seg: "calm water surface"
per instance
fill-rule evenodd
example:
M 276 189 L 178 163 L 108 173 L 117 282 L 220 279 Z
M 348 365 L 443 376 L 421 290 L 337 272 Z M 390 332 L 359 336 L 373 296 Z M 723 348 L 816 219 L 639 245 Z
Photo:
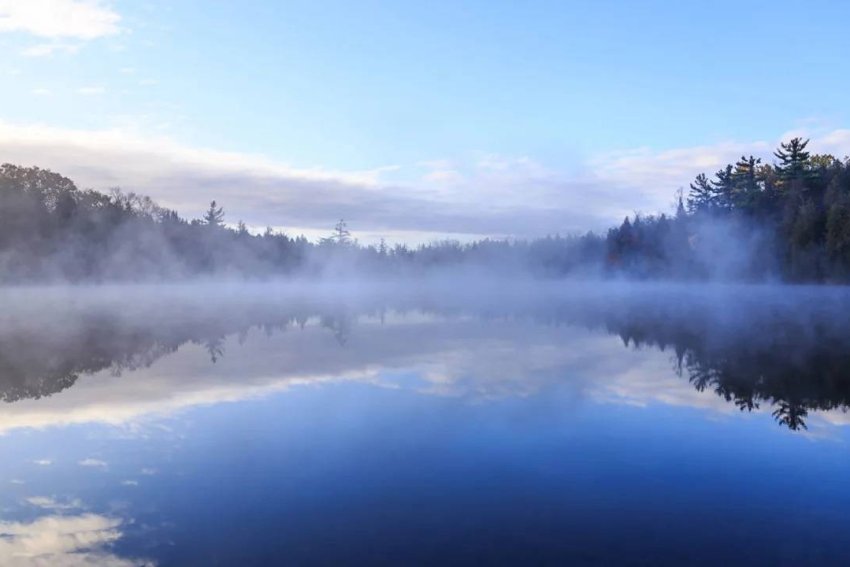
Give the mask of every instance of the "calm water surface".
M 16 290 L 5 298 L 0 324 L 0 512 L 0 563 L 4 565 L 188 565 L 516 563 L 531 564 L 847 564 L 850 560 L 850 451 L 845 410 L 850 401 L 850 294 L 829 288 L 540 287 L 476 292 L 456 288 L 394 296 L 384 293 L 297 292 L 257 288 L 54 290 Z

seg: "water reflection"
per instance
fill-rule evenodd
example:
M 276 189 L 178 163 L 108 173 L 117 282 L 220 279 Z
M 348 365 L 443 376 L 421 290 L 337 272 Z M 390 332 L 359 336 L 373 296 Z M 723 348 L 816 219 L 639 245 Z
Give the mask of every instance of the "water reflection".
M 0 522 L 0 564 L 11 567 L 32 567 L 46 565 L 62 567 L 67 566 L 93 565 L 113 567 L 142 567 L 154 564 L 146 560 L 122 558 L 111 552 L 108 548 L 122 537 L 122 523 L 120 519 L 89 513 L 53 514 L 39 517 L 31 522 Z
M 0 564 L 143 565 L 526 562 L 565 564 L 829 563 L 850 556 L 842 531 L 848 519 L 850 461 L 837 443 L 812 443 L 787 428 L 836 433 L 847 405 L 848 295 L 836 289 L 624 287 L 549 286 L 499 289 L 412 289 L 408 294 L 326 290 L 105 288 L 91 294 L 24 290 L 0 300 L 0 451 L 0 511 Z
M 716 303 L 708 301 L 653 310 L 631 309 L 608 316 L 605 326 L 608 331 L 619 335 L 625 345 L 671 350 L 675 355 L 674 366 L 678 374 L 685 377 L 698 391 L 709 390 L 743 411 L 752 411 L 764 404 L 770 406 L 772 414 L 778 423 L 793 430 L 806 428 L 806 418 L 811 411 L 846 410 L 850 404 L 850 332 L 850 323 L 846 317 L 848 306 L 840 297 L 818 296 L 814 294 L 800 297 L 786 303 L 761 302 L 751 297 L 725 304 L 719 311 Z
M 618 336 L 626 348 L 672 353 L 670 368 L 700 392 L 708 390 L 744 412 L 768 407 L 778 423 L 793 430 L 804 429 L 810 412 L 846 411 L 850 403 L 850 321 L 844 316 L 850 306 L 847 294 L 834 289 L 706 288 L 649 287 L 634 289 L 545 289 L 539 294 L 518 293 L 486 296 L 388 297 L 380 295 L 350 297 L 226 295 L 211 301 L 178 294 L 143 297 L 131 305 L 123 298 L 109 297 L 69 304 L 54 297 L 48 313 L 20 313 L 11 305 L 0 328 L 0 396 L 7 403 L 40 399 L 72 388 L 83 375 L 105 374 L 123 381 L 105 381 L 98 397 L 91 394 L 64 419 L 80 418 L 104 408 L 84 408 L 98 400 L 113 406 L 122 392 L 134 400 L 136 408 L 125 409 L 127 417 L 165 408 L 255 394 L 258 389 L 279 389 L 300 382 L 348 377 L 375 381 L 378 368 L 403 367 L 417 361 L 422 392 L 490 397 L 522 394 L 564 380 L 577 367 L 577 352 L 588 351 L 579 364 L 598 381 L 605 381 L 607 359 L 615 355 L 609 345 L 601 346 L 599 336 Z M 203 371 L 203 378 L 194 383 L 188 368 L 174 368 L 172 381 L 155 377 L 139 385 L 124 374 L 149 367 L 185 346 L 202 349 L 213 365 L 227 358 L 229 342 L 243 347 L 250 340 L 277 335 L 290 336 L 279 342 L 262 344 L 262 349 L 242 361 L 238 381 Z M 20 425 L 48 425 L 50 417 L 35 415 Z M 5 427 L 15 427 L 14 419 L 7 414 Z M 102 415 L 120 415 L 117 405 Z

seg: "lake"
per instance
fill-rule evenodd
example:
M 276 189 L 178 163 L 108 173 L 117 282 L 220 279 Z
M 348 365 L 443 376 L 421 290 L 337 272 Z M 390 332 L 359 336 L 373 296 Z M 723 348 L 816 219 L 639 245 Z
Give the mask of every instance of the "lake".
M 850 562 L 850 453 L 847 445 L 850 395 L 850 292 L 832 287 L 705 286 L 598 283 L 485 282 L 469 280 L 383 284 L 227 284 L 9 289 L 0 301 L 0 499 L 0 561 L 3 565 L 538 564 L 608 565 L 843 564 Z

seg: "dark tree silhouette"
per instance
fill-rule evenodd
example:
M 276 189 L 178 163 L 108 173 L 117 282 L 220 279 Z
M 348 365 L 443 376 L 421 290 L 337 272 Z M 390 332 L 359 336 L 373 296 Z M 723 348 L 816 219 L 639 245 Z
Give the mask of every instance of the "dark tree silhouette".
M 808 168 L 810 153 L 805 150 L 809 142 L 809 139 L 803 140 L 797 137 L 791 139 L 788 143 L 781 143 L 779 149 L 774 152 L 774 156 L 779 159 L 776 169 L 780 177 L 784 180 L 801 179 Z
M 242 221 L 233 230 L 224 224 L 224 209 L 214 200 L 200 219 L 188 221 L 143 196 L 114 190 L 109 194 L 78 189 L 70 179 L 45 169 L 0 165 L 0 282 L 178 279 L 220 274 L 262 278 L 286 274 L 317 275 L 331 271 L 358 271 L 368 274 L 415 274 L 465 265 L 498 273 L 520 272 L 549 277 L 568 274 L 621 275 L 642 278 L 772 280 L 823 282 L 850 282 L 850 159 L 809 153 L 807 140 L 795 137 L 775 150 L 775 164 L 762 163 L 757 156 L 745 156 L 717 171 L 712 179 L 700 173 L 691 184 L 686 202 L 680 195 L 674 216 L 637 214 L 610 229 L 604 239 L 591 233 L 569 236 L 550 235 L 534 240 L 482 240 L 465 244 L 442 240 L 413 248 L 403 245 L 360 246 L 343 219 L 336 224 L 331 235 L 316 243 L 269 229 L 262 234 L 252 235 Z
M 218 228 L 222 227 L 224 224 L 224 212 L 222 207 L 217 207 L 217 202 L 213 200 L 203 218 L 206 225 L 211 227 Z

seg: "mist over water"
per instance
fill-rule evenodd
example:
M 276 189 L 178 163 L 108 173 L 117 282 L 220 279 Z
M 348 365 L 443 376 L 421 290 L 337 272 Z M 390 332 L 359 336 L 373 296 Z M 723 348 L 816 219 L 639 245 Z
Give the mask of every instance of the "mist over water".
M 850 144 L 846 59 L 850 3 L 817 10 L 794 3 L 747 6 L 716 3 L 508 2 L 204 2 L 104 0 L 0 0 L 0 340 L 0 567 L 152 567 L 316 565 L 671 565 L 850 565 Z
M 9 288 L 0 300 L 0 449 L 10 456 L 0 468 L 9 537 L 0 558 L 11 557 L 43 535 L 95 533 L 92 544 L 46 547 L 42 554 L 58 564 L 89 556 L 94 563 L 184 565 L 209 563 L 330 562 L 485 561 L 511 561 L 532 555 L 544 562 L 613 563 L 629 561 L 707 563 L 745 559 L 834 561 L 850 552 L 834 532 L 848 520 L 850 458 L 843 449 L 850 396 L 849 291 L 827 286 L 703 285 L 486 279 L 473 275 L 387 281 L 347 281 Z M 712 530 L 698 528 L 696 518 L 710 518 Z M 649 536 L 664 528 L 669 535 L 661 542 Z M 734 550 L 715 545 L 717 538 L 733 543 Z
M 376 328 L 382 332 L 408 322 L 430 321 L 429 333 L 440 339 L 440 328 L 474 320 L 481 334 L 492 327 L 527 329 L 505 347 L 519 353 L 526 345 L 563 327 L 586 336 L 619 338 L 623 350 L 652 350 L 670 356 L 670 368 L 699 391 L 708 390 L 747 411 L 780 404 L 776 420 L 792 429 L 805 428 L 805 414 L 811 410 L 845 409 L 843 373 L 850 361 L 850 324 L 845 315 L 850 305 L 850 293 L 846 288 L 817 286 L 711 285 L 570 281 L 548 282 L 520 278 L 496 281 L 470 276 L 385 281 L 313 282 L 287 281 L 269 284 L 222 283 L 131 286 L 23 287 L 6 290 L 0 312 L 0 349 L 3 371 L 0 382 L 5 401 L 46 396 L 71 387 L 82 376 L 105 370 L 118 374 L 150 367 L 188 345 L 203 345 L 214 364 L 226 356 L 219 346 L 236 338 L 241 342 L 260 331 L 269 334 L 299 332 L 315 326 L 335 340 L 326 353 L 314 355 L 319 361 L 355 352 L 381 366 L 384 347 L 371 337 Z M 567 352 L 576 349 L 568 342 L 552 347 Z M 415 355 L 418 339 L 405 348 Z M 517 369 L 516 383 L 523 383 L 522 368 Z M 446 340 L 461 342 L 463 334 Z

